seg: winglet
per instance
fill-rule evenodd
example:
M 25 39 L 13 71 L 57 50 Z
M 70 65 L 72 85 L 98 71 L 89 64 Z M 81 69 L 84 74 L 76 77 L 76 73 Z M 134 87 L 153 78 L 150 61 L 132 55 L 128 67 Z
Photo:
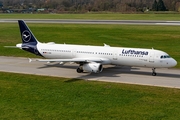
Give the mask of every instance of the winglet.
M 104 43 L 104 47 L 109 47 L 111 46 Z
M 32 59 L 28 58 L 29 59 L 29 63 L 33 62 L 32 61 Z

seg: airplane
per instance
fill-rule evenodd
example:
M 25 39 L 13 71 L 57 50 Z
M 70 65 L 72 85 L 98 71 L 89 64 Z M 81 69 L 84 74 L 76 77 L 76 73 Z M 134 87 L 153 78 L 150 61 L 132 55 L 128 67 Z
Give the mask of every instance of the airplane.
M 22 43 L 17 44 L 15 47 L 45 58 L 46 59 L 37 59 L 36 61 L 52 63 L 50 62 L 59 62 L 60 64 L 64 64 L 68 62 L 72 63 L 71 62 L 79 64 L 79 66 L 76 71 L 79 73 L 81 73 L 85 71 L 91 73 L 99 73 L 103 71 L 103 65 L 108 65 L 106 64 L 115 65 L 126 66 L 141 67 L 145 67 L 152 68 L 152 76 L 156 76 L 157 74 L 155 70 L 157 69 L 155 68 L 168 68 L 173 67 L 177 65 L 177 61 L 169 56 L 167 53 L 160 50 L 150 49 L 133 48 L 119 47 L 112 47 L 108 45 L 104 44 L 104 46 L 94 46 L 84 45 L 62 44 L 57 44 L 53 42 L 46 43 L 42 43 L 38 41 L 29 28 L 23 20 L 18 20 L 21 35 Z

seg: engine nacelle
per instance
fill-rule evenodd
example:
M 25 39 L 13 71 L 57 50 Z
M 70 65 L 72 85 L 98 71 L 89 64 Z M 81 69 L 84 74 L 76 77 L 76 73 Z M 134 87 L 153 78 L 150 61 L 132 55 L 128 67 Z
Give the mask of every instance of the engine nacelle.
M 97 73 L 102 72 L 103 68 L 101 64 L 100 63 L 90 62 L 92 63 L 87 63 L 82 66 L 82 67 L 84 71 Z

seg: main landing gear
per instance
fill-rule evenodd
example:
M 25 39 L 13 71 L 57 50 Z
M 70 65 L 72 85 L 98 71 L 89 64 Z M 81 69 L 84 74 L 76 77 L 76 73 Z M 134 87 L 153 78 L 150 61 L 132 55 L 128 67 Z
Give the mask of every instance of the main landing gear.
M 77 73 L 82 73 L 83 71 L 82 65 L 80 65 L 77 69 L 77 71 L 76 69 Z
M 156 76 L 157 74 L 155 71 L 156 68 L 153 68 L 152 71 L 152 76 Z

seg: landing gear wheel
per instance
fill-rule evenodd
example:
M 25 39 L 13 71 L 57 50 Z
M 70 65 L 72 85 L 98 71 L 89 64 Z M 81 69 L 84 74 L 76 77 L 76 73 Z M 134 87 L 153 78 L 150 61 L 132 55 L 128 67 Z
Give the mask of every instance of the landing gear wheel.
M 152 69 L 153 73 L 152 71 L 152 76 L 156 76 L 157 74 L 155 71 L 156 68 L 154 68 Z
M 76 69 L 77 73 L 82 73 L 84 71 L 82 69 L 78 68 L 77 67 L 77 71 Z
M 154 72 L 153 71 L 152 76 L 156 76 L 156 73 Z

